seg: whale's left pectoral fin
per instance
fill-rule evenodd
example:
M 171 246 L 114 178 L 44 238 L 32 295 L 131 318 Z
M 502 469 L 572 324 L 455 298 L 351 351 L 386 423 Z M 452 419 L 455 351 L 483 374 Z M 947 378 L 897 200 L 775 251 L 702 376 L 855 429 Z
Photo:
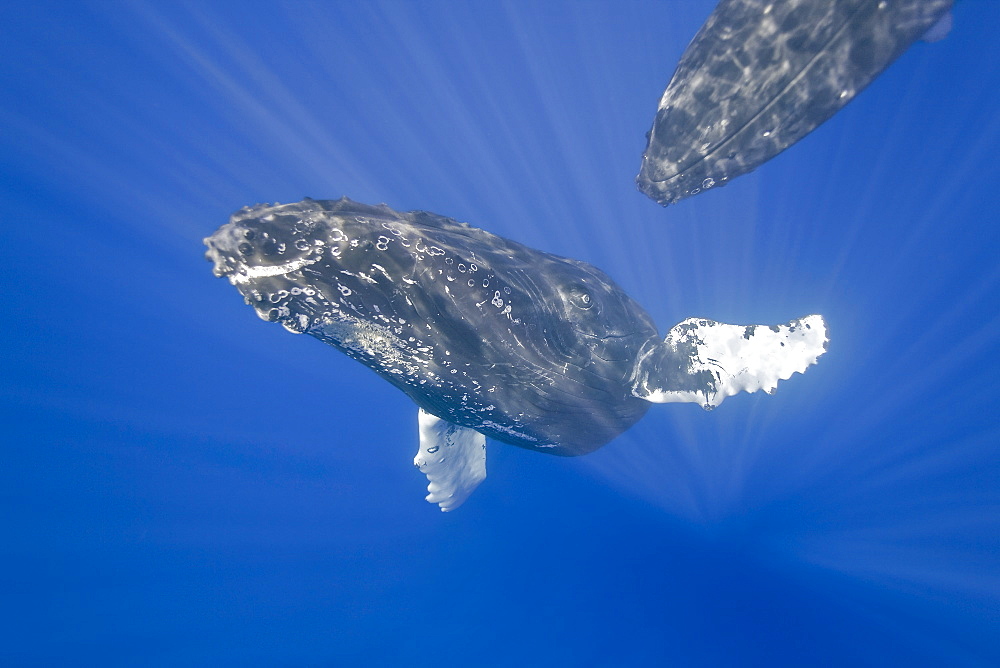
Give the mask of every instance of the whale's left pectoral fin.
M 779 380 L 788 380 L 795 372 L 802 373 L 825 352 L 828 340 L 825 322 L 820 315 L 810 315 L 782 325 L 731 325 L 700 318 L 690 318 L 674 326 L 663 342 L 647 344 L 640 353 L 634 377 L 633 395 L 656 403 L 679 402 L 695 402 L 710 411 L 728 397 L 743 391 L 751 393 L 761 389 L 770 394 L 774 392 Z
M 442 511 L 449 511 L 460 506 L 486 477 L 486 464 L 485 436 L 473 429 L 459 426 L 419 409 L 419 428 L 420 448 L 413 462 L 429 480 L 426 501 L 439 504 Z

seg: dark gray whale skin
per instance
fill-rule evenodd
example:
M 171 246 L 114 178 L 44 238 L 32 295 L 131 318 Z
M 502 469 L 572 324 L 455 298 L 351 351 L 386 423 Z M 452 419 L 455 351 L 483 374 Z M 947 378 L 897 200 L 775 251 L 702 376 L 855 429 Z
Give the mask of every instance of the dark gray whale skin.
M 722 0 L 685 50 L 662 98 L 648 140 L 637 182 L 640 190 L 664 206 L 714 187 L 724 185 L 734 177 L 747 173 L 789 147 L 833 115 L 942 18 L 952 5 L 952 0 Z
M 383 205 L 370 206 L 343 199 L 245 207 L 205 242 L 217 276 L 227 276 L 261 317 L 322 340 L 362 363 L 405 392 L 426 412 L 509 444 L 559 455 L 583 455 L 607 443 L 643 416 L 650 403 L 631 394 L 637 352 L 645 345 L 660 345 L 657 330 L 647 313 L 600 270 L 586 263 L 548 254 L 439 215 L 421 211 L 397 212 Z

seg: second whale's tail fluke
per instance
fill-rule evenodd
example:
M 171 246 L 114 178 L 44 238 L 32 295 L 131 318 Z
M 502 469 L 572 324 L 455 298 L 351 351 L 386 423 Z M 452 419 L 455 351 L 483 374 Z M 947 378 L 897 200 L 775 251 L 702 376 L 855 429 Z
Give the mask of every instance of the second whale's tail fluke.
M 654 403 L 683 402 L 697 403 L 707 410 L 715 408 L 727 397 L 742 391 L 753 392 L 761 389 L 772 394 L 780 380 L 787 380 L 794 372 L 802 373 L 824 353 L 828 342 L 826 325 L 821 315 L 810 315 L 782 325 L 732 325 L 699 318 L 689 318 L 674 326 L 662 342 L 651 341 L 640 352 L 633 379 L 633 395 Z

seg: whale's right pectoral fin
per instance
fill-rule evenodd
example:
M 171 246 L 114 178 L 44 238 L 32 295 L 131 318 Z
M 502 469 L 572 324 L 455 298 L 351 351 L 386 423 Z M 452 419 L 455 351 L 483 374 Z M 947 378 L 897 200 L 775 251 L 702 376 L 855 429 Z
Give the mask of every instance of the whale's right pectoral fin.
M 486 464 L 485 436 L 473 429 L 454 424 L 419 409 L 419 428 L 420 448 L 413 462 L 429 480 L 426 501 L 439 504 L 442 511 L 449 511 L 460 506 L 486 477 Z
M 662 343 L 653 342 L 644 347 L 639 356 L 634 377 L 633 395 L 655 403 L 678 402 L 694 402 L 709 410 L 719 405 L 725 398 L 741 391 L 754 392 L 760 389 L 773 394 L 779 380 L 787 380 L 794 372 L 802 373 L 825 352 L 828 340 L 825 322 L 820 315 L 812 315 L 781 325 L 731 325 L 694 317 L 675 325 Z

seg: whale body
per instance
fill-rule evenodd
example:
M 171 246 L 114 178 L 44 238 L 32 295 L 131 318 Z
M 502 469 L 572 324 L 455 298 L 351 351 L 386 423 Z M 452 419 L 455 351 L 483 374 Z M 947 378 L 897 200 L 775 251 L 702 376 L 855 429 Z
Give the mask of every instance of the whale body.
M 949 28 L 951 0 L 721 0 L 685 51 L 660 101 L 637 179 L 639 189 L 664 206 L 715 187 L 752 170 L 801 139 L 848 103 L 917 39 L 939 40 Z
M 727 325 L 696 317 L 680 322 L 662 340 L 650 316 L 602 271 L 589 264 L 539 251 L 449 218 L 424 211 L 398 212 L 384 205 L 371 206 L 344 199 L 246 207 L 205 241 L 215 275 L 227 277 L 262 319 L 279 323 L 293 333 L 307 333 L 362 363 L 407 394 L 417 404 L 420 446 L 415 462 L 430 480 L 428 499 L 447 511 L 459 505 L 485 476 L 485 438 L 541 452 L 569 456 L 587 454 L 612 440 L 644 415 L 651 402 L 693 402 L 710 409 L 737 391 L 774 390 L 779 380 L 803 371 L 826 350 L 826 328 L 821 316 L 811 315 L 780 326 Z

